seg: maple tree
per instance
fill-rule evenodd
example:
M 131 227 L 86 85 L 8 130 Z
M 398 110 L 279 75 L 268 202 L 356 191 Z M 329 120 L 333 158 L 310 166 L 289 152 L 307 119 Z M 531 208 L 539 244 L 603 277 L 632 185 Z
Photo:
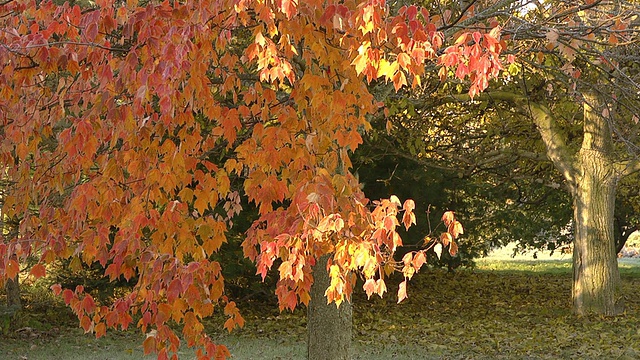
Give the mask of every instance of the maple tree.
M 349 299 L 358 273 L 365 279 L 365 292 L 382 294 L 387 290 L 383 278 L 394 269 L 393 253 L 402 242 L 395 228 L 403 224 L 406 228 L 416 222 L 411 199 L 402 203 L 396 197 L 369 204 L 350 171 L 349 155 L 362 141 L 361 134 L 370 128 L 366 116 L 379 110 L 380 104 L 367 89 L 367 81 L 389 81 L 397 88 L 421 85 L 425 62 L 432 61 L 470 81 L 472 96 L 485 89 L 489 79 L 503 69 L 498 58 L 504 47 L 498 27 L 460 35 L 454 45 L 442 50 L 444 39 L 425 9 L 407 5 L 392 15 L 383 0 L 337 2 L 280 0 L 275 2 L 214 0 L 173 2 L 98 0 L 88 8 L 29 0 L 11 0 L 0 3 L 1 123 L 0 163 L 11 186 L 4 195 L 2 215 L 20 219 L 17 237 L 4 236 L 0 248 L 0 276 L 15 277 L 21 257 L 38 256 L 39 262 L 29 270 L 33 277 L 46 276 L 46 265 L 57 259 L 76 259 L 87 264 L 99 261 L 110 279 L 138 277 L 134 289 L 108 307 L 99 305 L 80 285 L 75 289 L 52 288 L 78 315 L 81 327 L 102 337 L 108 328 L 137 326 L 144 332 L 155 330 L 143 343 L 145 353 L 157 351 L 159 359 L 174 356 L 181 341 L 168 323 L 183 323 L 182 336 L 188 346 L 199 345 L 198 358 L 223 358 L 229 354 L 225 346 L 216 346 L 203 331 L 202 319 L 219 307 L 229 319 L 223 325 L 230 330 L 245 323 L 234 302 L 225 295 L 221 264 L 210 259 L 226 240 L 226 233 L 242 206 L 230 179 L 241 176 L 245 193 L 259 207 L 259 218 L 247 233 L 243 245 L 246 256 L 256 261 L 261 277 L 277 262 L 280 277 L 276 291 L 282 309 L 308 303 L 312 280 L 311 268 L 322 255 L 329 254 L 330 285 L 326 292 L 327 299 L 338 304 Z M 455 251 L 455 238 L 463 229 L 450 212 L 442 218 L 450 228 L 439 244 Z M 406 255 L 398 269 L 409 279 L 425 262 L 422 251 Z M 407 295 L 405 281 L 398 291 L 399 301 Z M 222 161 L 214 156 L 221 151 L 229 152 Z

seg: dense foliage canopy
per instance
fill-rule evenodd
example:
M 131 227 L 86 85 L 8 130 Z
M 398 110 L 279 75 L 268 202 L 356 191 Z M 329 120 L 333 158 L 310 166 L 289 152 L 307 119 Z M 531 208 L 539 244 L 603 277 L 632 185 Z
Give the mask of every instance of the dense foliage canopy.
M 199 358 L 225 357 L 227 349 L 215 346 L 203 331 L 201 320 L 220 306 L 228 317 L 225 327 L 229 329 L 244 323 L 234 302 L 226 297 L 220 263 L 211 258 L 224 242 L 236 215 L 242 210 L 237 184 L 257 206 L 259 219 L 250 227 L 243 245 L 246 256 L 255 261 L 262 277 L 276 263 L 280 276 L 276 291 L 282 309 L 309 302 L 311 267 L 322 254 L 333 254 L 329 262 L 331 285 L 325 294 L 330 302 L 348 301 L 358 273 L 363 277 L 367 294 L 386 292 L 384 276 L 395 269 L 393 254 L 402 243 L 395 227 L 415 224 L 413 200 L 402 203 L 396 197 L 370 204 L 350 170 L 349 152 L 356 149 L 370 126 L 366 117 L 378 111 L 381 105 L 366 86 L 374 80 L 391 82 L 396 90 L 406 85 L 420 86 L 427 61 L 438 62 L 443 77 L 450 69 L 458 77 L 471 79 L 470 96 L 477 95 L 502 68 L 498 57 L 504 47 L 498 27 L 458 35 L 454 44 L 444 49 L 445 37 L 427 10 L 408 5 L 395 10 L 381 0 L 336 2 L 279 0 L 274 2 L 212 0 L 175 2 L 98 0 L 87 7 L 34 0 L 11 0 L 0 3 L 0 85 L 0 159 L 5 187 L 2 216 L 19 224 L 15 237 L 4 234 L 0 249 L 0 276 L 13 278 L 23 258 L 33 255 L 40 260 L 30 271 L 35 278 L 45 275 L 47 265 L 60 258 L 87 263 L 100 262 L 110 280 L 138 278 L 134 290 L 109 307 L 97 305 L 81 286 L 71 290 L 54 286 L 79 317 L 82 327 L 101 336 L 109 326 L 127 328 L 135 320 L 144 333 L 154 329 L 144 344 L 145 352 L 158 351 L 162 359 L 178 349 L 178 337 L 167 325 L 171 322 L 184 323 L 182 335 L 188 345 L 200 345 Z M 408 279 L 425 261 L 423 252 L 408 253 L 398 267 Z M 462 226 L 447 212 L 444 244 L 453 247 Z M 404 281 L 398 290 L 399 301 L 407 295 Z

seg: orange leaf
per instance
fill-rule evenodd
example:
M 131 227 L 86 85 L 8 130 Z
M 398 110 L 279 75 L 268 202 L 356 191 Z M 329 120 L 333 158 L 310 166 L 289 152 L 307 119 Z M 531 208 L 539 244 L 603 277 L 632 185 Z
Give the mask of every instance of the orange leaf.
M 405 229 L 408 229 L 412 224 L 416 224 L 416 217 L 414 213 L 408 211 L 404 213 L 403 217 L 402 222 L 405 227 Z
M 94 331 L 96 335 L 97 338 L 99 338 L 105 335 L 106 335 L 106 324 L 102 322 L 95 326 Z
M 30 271 L 30 274 L 34 276 L 36 279 L 42 277 L 44 277 L 46 274 L 46 269 L 44 265 L 40 264 L 35 264 Z
M 415 203 L 413 200 L 409 199 L 408 199 L 404 202 L 403 207 L 403 209 L 406 211 L 413 211 L 415 208 Z
M 92 296 L 88 295 L 86 295 L 83 300 L 82 303 L 82 308 L 88 313 L 93 313 L 96 307 L 93 299 Z
M 156 338 L 153 336 L 148 336 L 144 341 L 143 343 L 143 347 L 144 355 L 148 355 L 156 350 Z
M 453 211 L 447 211 L 443 214 L 442 219 L 442 220 L 447 228 L 455 218 L 454 213 Z
M 414 256 L 413 261 L 413 266 L 416 270 L 416 271 L 420 269 L 426 261 L 426 256 L 424 252 L 425 251 L 420 251 Z
M 453 221 L 453 222 L 449 224 L 448 228 L 448 232 L 451 234 L 454 239 L 457 239 L 460 235 L 464 233 L 463 228 L 461 223 L 456 220 Z
M 451 242 L 449 252 L 451 256 L 456 256 L 456 255 L 458 251 L 458 246 L 455 242 Z
M 402 259 L 405 266 L 410 264 L 412 262 L 413 258 L 413 253 L 409 252 L 410 253 L 405 254 Z
M 226 320 L 224 324 L 224 329 L 226 329 L 230 334 L 234 328 L 236 324 L 232 317 Z
M 363 290 L 364 289 L 367 295 L 368 299 L 369 299 L 371 295 L 375 292 L 376 288 L 376 284 L 374 279 L 371 278 L 367 280 L 363 286 Z
M 445 233 L 442 233 L 440 239 L 443 245 L 443 246 L 447 246 L 453 239 L 451 234 L 447 232 L 443 232 Z
M 87 316 L 85 315 L 84 317 L 83 315 L 80 321 L 80 326 L 85 330 L 83 331 L 88 332 L 92 330 L 92 324 L 91 319 Z
M 376 280 L 376 289 L 377 287 L 376 293 L 380 296 L 382 297 L 383 295 L 387 290 L 386 284 L 385 283 L 383 279 L 380 279 Z
M 19 271 L 19 266 L 17 261 L 13 259 L 12 259 L 8 261 L 6 265 L 5 272 L 7 276 L 7 278 L 13 279 L 14 278 L 18 275 Z

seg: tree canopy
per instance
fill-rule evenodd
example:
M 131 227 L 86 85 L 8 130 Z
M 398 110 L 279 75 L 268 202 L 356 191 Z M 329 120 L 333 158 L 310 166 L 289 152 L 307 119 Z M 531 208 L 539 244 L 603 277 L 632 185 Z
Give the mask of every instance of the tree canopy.
M 220 263 L 210 259 L 225 241 L 235 215 L 243 210 L 233 179 L 241 178 L 243 190 L 260 211 L 243 244 L 245 255 L 254 260 L 262 277 L 276 263 L 280 278 L 276 290 L 282 309 L 308 302 L 312 266 L 319 257 L 328 253 L 331 284 L 325 296 L 336 303 L 349 299 L 357 274 L 363 277 L 366 293 L 385 293 L 384 276 L 394 270 L 393 253 L 402 243 L 395 227 L 415 224 L 412 200 L 402 203 L 395 197 L 372 204 L 363 195 L 352 173 L 349 155 L 362 141 L 362 134 L 370 128 L 367 117 L 382 108 L 366 86 L 373 81 L 388 81 L 396 88 L 421 85 L 426 61 L 440 64 L 443 77 L 450 70 L 460 78 L 470 78 L 470 96 L 477 95 L 502 68 L 499 57 L 504 47 L 498 26 L 460 34 L 451 46 L 426 9 L 408 5 L 393 10 L 382 0 L 334 2 L 314 1 L 128 1 L 98 0 L 87 7 L 34 0 L 11 0 L 0 3 L 1 123 L 0 161 L 6 186 L 1 216 L 19 223 L 16 237 L 3 233 L 0 248 L 0 276 L 13 278 L 23 257 L 35 256 L 40 260 L 30 271 L 34 277 L 44 276 L 47 264 L 59 258 L 74 258 L 89 264 L 99 261 L 110 279 L 138 277 L 133 291 L 109 306 L 100 306 L 82 289 L 53 288 L 78 315 L 82 328 L 102 336 L 108 327 L 129 328 L 136 314 L 141 331 L 156 330 L 144 343 L 145 352 L 158 351 L 161 359 L 176 351 L 180 341 L 167 324 L 173 321 L 184 324 L 182 335 L 188 345 L 199 345 L 198 358 L 225 357 L 228 351 L 212 343 L 203 331 L 202 319 L 220 307 L 228 317 L 225 327 L 230 330 L 244 322 L 234 302 L 225 295 Z M 407 279 L 425 263 L 419 252 L 406 256 L 399 267 Z M 462 229 L 451 212 L 442 217 L 448 227 L 445 245 L 452 244 Z M 407 295 L 404 281 L 398 290 L 399 301 Z

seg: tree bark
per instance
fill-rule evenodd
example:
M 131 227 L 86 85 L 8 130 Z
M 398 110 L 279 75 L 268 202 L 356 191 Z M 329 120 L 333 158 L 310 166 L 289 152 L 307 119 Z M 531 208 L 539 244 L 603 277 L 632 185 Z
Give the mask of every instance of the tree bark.
M 14 308 L 18 310 L 22 307 L 21 300 L 19 282 L 17 275 L 14 279 L 6 279 L 5 285 L 5 289 L 7 297 L 7 306 L 10 308 Z
M 615 197 L 619 176 L 616 172 L 616 164 L 611 158 L 613 151 L 610 127 L 607 119 L 602 114 L 603 104 L 597 96 L 592 94 L 584 94 L 585 101 L 584 110 L 584 134 L 582 146 L 578 155 L 579 173 L 576 179 L 574 198 L 574 212 L 575 232 L 573 262 L 574 269 L 572 290 L 574 309 L 578 314 L 597 314 L 610 316 L 619 314 L 624 308 L 621 293 L 621 283 L 615 246 L 614 221 Z
M 314 282 L 310 292 L 311 299 L 308 306 L 307 327 L 307 338 L 308 360 L 346 360 L 351 359 L 352 317 L 352 307 L 348 301 L 342 302 L 338 308 L 335 303 L 327 304 L 325 293 L 330 284 L 330 278 L 326 267 L 329 256 L 325 255 L 319 259 L 313 269 Z
M 574 199 L 574 212 L 575 232 L 573 262 L 574 271 L 572 292 L 575 312 L 582 315 L 587 314 L 617 315 L 622 311 L 624 307 L 621 297 L 621 283 L 616 256 L 614 235 L 613 218 L 616 186 L 615 175 L 606 161 L 600 158 L 598 153 L 589 153 L 583 150 L 580 155 L 583 163 L 583 174 L 577 186 L 577 193 Z

